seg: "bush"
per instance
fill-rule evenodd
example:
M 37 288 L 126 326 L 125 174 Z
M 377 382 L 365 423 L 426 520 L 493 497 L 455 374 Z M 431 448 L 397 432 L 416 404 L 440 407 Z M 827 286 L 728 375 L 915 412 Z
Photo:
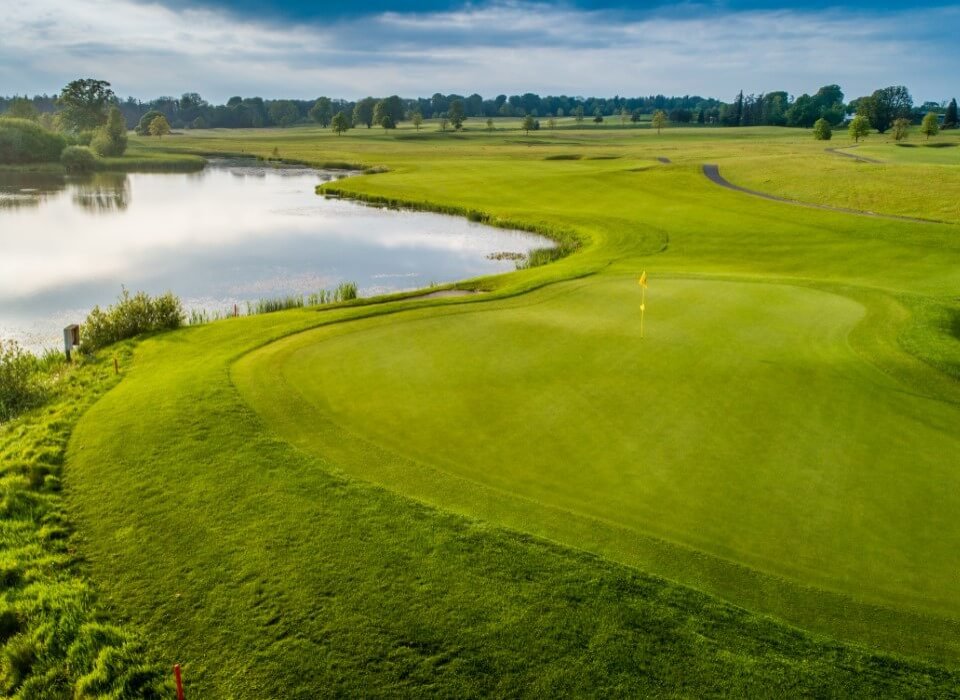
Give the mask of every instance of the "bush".
M 102 157 L 117 157 L 122 156 L 126 149 L 128 140 L 126 130 L 126 125 L 122 114 L 117 107 L 112 107 L 106 125 L 95 132 L 90 144 L 92 150 Z
M 83 131 L 67 133 L 65 138 L 68 146 L 90 146 L 97 131 L 91 130 L 85 130 Z
M 104 157 L 112 155 L 113 145 L 108 135 L 103 132 L 98 130 L 98 133 L 95 135 L 90 144 L 90 149 L 99 156 Z
M 13 340 L 6 343 L 0 343 L 0 422 L 8 420 L 25 410 L 37 405 L 43 400 L 46 390 L 40 369 L 40 363 L 36 357 L 24 351 Z
M 149 127 L 151 123 L 156 117 L 163 116 L 162 112 L 155 110 L 151 110 L 142 116 L 135 130 L 138 135 L 145 136 L 149 136 L 150 134 Z
M 184 323 L 185 315 L 180 300 L 170 292 L 153 298 L 142 291 L 132 295 L 125 288 L 115 304 L 102 311 L 98 305 L 91 311 L 83 325 L 81 343 L 85 350 L 93 351 L 119 341 L 145 333 L 179 328 Z
M 33 121 L 22 119 L 0 118 L 0 164 L 15 164 L 45 162 L 56 162 L 67 145 L 63 136 L 49 131 Z
M 832 129 L 830 124 L 825 118 L 820 118 L 814 123 L 813 133 L 815 140 L 831 140 L 832 136 Z
M 81 146 L 69 146 L 63 150 L 60 160 L 67 172 L 74 173 L 87 173 L 93 171 L 96 165 L 96 157 L 93 151 L 89 147 Z

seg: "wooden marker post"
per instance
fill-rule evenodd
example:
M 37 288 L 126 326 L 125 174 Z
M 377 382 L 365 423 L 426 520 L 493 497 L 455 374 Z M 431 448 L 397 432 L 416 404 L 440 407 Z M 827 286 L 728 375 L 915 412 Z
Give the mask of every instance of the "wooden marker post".
M 119 375 L 119 368 L 118 361 L 116 357 L 113 357 L 114 360 L 115 374 Z
M 183 688 L 181 670 L 180 664 L 175 664 L 173 668 L 175 680 L 177 696 L 177 700 L 185 700 L 184 692 Z

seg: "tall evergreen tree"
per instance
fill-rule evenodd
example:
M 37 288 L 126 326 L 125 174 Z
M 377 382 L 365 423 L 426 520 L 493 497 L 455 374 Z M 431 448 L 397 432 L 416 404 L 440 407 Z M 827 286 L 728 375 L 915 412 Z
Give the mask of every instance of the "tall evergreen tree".
M 958 107 L 956 98 L 953 98 L 947 108 L 943 125 L 945 129 L 958 128 Z
M 736 98 L 734 106 L 734 111 L 732 117 L 732 126 L 739 126 L 743 124 L 744 100 L 744 95 L 742 89 Z

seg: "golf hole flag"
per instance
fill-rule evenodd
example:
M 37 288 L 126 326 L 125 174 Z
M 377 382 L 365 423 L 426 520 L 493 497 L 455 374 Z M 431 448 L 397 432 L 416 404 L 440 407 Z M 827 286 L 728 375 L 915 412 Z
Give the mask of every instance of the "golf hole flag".
M 640 308 L 641 312 L 640 329 L 640 337 L 644 338 L 644 333 L 643 329 L 644 325 L 645 301 L 645 291 L 647 287 L 647 274 L 645 269 L 641 274 L 638 280 L 638 283 L 641 288 L 642 296 Z

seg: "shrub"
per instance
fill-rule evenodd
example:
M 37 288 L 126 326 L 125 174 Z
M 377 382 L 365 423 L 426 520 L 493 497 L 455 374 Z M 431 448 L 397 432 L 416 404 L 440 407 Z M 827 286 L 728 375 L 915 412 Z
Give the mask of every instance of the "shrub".
M 89 147 L 81 146 L 67 146 L 63 151 L 60 157 L 60 161 L 68 172 L 73 173 L 87 173 L 93 171 L 96 165 L 96 157 L 93 151 Z
M 121 157 L 127 148 L 127 140 L 126 125 L 122 114 L 117 106 L 110 109 L 107 124 L 96 131 L 90 143 L 92 150 L 102 157 Z
M 39 404 L 43 399 L 46 388 L 39 370 L 39 362 L 36 357 L 24 351 L 13 340 L 6 343 L 0 343 L 0 422 L 8 420 L 25 410 Z
M 69 132 L 64 135 L 68 146 L 90 146 L 96 133 L 94 130 L 83 130 L 85 131 L 73 132 Z
M 33 121 L 22 119 L 0 118 L 0 163 L 9 164 L 44 162 L 56 162 L 67 145 L 63 136 L 49 131 Z
M 149 127 L 151 123 L 156 117 L 163 116 L 162 112 L 155 110 L 151 110 L 142 116 L 135 130 L 138 135 L 145 136 L 150 135 Z
M 97 306 L 91 311 L 83 325 L 82 338 L 82 345 L 85 350 L 93 351 L 119 341 L 145 333 L 179 328 L 184 323 L 185 315 L 180 300 L 170 292 L 154 298 L 142 291 L 132 295 L 125 288 L 115 304 L 104 310 Z
M 113 145 L 108 135 L 101 130 L 98 130 L 97 134 L 95 135 L 90 144 L 90 149 L 100 156 L 104 157 L 112 155 Z
M 826 119 L 820 118 L 814 123 L 813 133 L 815 140 L 831 140 L 832 136 L 832 129 L 830 124 Z

